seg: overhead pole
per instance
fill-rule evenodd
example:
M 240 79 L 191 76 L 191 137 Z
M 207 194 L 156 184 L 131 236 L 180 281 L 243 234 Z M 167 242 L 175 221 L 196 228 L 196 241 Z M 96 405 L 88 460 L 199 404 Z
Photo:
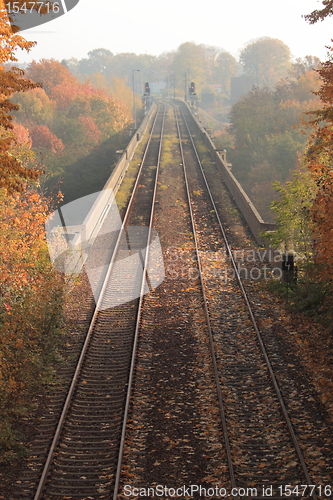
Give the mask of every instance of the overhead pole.
M 187 71 L 185 71 L 185 102 L 187 102 Z
M 133 69 L 132 72 L 132 78 L 133 94 L 133 98 L 134 116 L 134 130 L 136 130 L 137 129 L 136 124 L 136 102 L 135 93 L 134 76 L 134 72 L 138 72 L 142 71 L 140 69 L 136 70 Z

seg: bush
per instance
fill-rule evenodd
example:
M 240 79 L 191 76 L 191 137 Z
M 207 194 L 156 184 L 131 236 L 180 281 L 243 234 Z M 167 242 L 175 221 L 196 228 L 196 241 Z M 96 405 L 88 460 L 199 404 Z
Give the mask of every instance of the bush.
M 62 342 L 62 305 L 64 289 L 63 276 L 54 270 L 50 261 L 44 234 L 44 222 L 50 210 L 48 202 L 32 189 L 19 196 L 9 197 L 2 194 L 0 213 L 1 226 L 0 251 L 0 400 L 0 451 L 2 456 L 10 450 L 16 449 L 18 437 L 15 430 L 15 422 L 25 416 L 31 409 L 32 396 L 43 393 L 43 389 L 52 378 L 54 362 Z

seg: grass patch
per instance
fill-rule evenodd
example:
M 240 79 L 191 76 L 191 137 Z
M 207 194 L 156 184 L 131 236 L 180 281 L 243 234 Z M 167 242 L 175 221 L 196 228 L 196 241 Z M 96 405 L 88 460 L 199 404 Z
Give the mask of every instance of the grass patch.
M 266 282 L 268 290 L 276 295 L 285 302 L 286 306 L 290 311 L 310 318 L 317 322 L 322 324 L 326 327 L 332 325 L 333 316 L 332 303 L 333 297 L 332 284 L 319 282 L 308 279 L 302 279 L 291 282 L 283 282 L 275 280 Z

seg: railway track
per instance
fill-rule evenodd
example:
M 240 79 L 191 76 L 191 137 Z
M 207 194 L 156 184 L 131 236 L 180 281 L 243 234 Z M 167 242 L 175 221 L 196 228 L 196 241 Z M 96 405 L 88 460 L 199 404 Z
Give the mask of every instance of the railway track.
M 35 500 L 54 498 L 108 498 L 117 478 L 117 464 L 122 451 L 122 432 L 127 413 L 135 360 L 135 351 L 140 320 L 143 293 L 147 291 L 146 279 L 148 254 L 145 250 L 152 238 L 150 221 L 153 213 L 160 149 L 160 138 L 163 133 L 164 115 L 164 106 L 159 106 L 154 121 L 147 146 L 123 223 L 117 239 L 110 263 L 104 277 L 100 293 L 57 426 L 35 493 L 25 487 L 25 495 Z M 99 254 L 99 244 L 97 240 L 96 249 L 91 249 L 89 257 L 97 266 Z M 109 221 L 107 216 L 101 233 L 106 234 Z M 101 281 L 101 273 L 97 272 L 96 280 Z M 126 266 L 122 265 L 123 258 L 128 260 Z
M 294 412 L 305 411 L 301 404 L 295 406 L 290 396 L 296 385 L 282 367 L 275 338 L 262 337 L 238 270 L 237 263 L 219 216 L 220 210 L 211 193 L 208 180 L 192 137 L 190 115 L 180 106 L 169 107 L 166 119 L 164 106 L 160 106 L 151 131 L 151 135 L 124 221 L 125 230 L 115 246 L 109 273 L 94 314 L 78 365 L 39 484 L 33 496 L 33 480 L 29 478 L 21 491 L 21 498 L 45 499 L 135 498 L 129 494 L 132 483 L 144 490 L 147 485 L 170 484 L 202 484 L 208 492 L 210 486 L 221 487 L 215 492 L 216 498 L 221 496 L 222 486 L 229 496 L 248 498 L 257 497 L 328 498 L 318 487 L 301 489 L 300 485 L 311 485 L 330 480 L 332 456 L 319 465 L 313 450 L 315 432 L 319 447 L 323 441 L 309 415 L 297 425 Z M 117 263 L 147 247 L 152 237 L 150 232 L 132 228 L 156 226 L 161 241 L 165 263 L 170 262 L 164 283 L 153 292 L 146 272 L 147 252 L 142 257 L 144 266 L 138 273 L 138 266 L 118 270 Z M 160 174 L 161 152 L 170 142 L 170 159 Z M 184 491 L 183 498 L 203 497 L 196 489 L 190 496 Z M 143 294 L 149 287 L 151 292 L 142 299 Z M 139 299 L 127 300 L 137 293 Z M 307 433 L 301 428 L 306 421 Z M 134 284 L 135 291 L 127 289 Z
M 178 127 L 180 143 L 183 151 L 183 162 L 188 194 L 193 210 L 193 227 L 196 234 L 198 257 L 206 310 L 211 334 L 211 346 L 220 396 L 221 418 L 228 458 L 228 465 L 233 488 L 253 486 L 255 492 L 262 492 L 266 485 L 272 488 L 278 498 L 288 485 L 313 485 L 309 472 L 278 383 L 238 270 L 236 262 L 221 221 L 214 201 L 184 113 L 182 110 Z M 221 287 L 221 275 L 218 271 L 213 277 L 206 258 L 207 253 L 216 252 L 223 248 L 225 250 L 223 271 L 224 283 Z M 189 193 L 205 191 L 207 195 L 205 201 L 201 199 L 199 203 Z M 228 314 L 226 319 L 220 312 L 228 302 Z M 314 490 L 309 497 L 316 499 L 318 494 Z

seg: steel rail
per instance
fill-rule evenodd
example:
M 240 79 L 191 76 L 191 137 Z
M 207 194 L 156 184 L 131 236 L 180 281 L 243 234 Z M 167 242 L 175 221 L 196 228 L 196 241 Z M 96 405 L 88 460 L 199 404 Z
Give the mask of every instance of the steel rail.
M 232 264 L 235 274 L 248 310 L 251 321 L 255 330 L 260 347 L 278 399 L 282 413 L 284 417 L 295 449 L 308 485 L 309 484 L 313 484 L 310 476 L 300 447 L 298 443 L 296 435 L 285 405 L 282 394 L 280 389 L 270 361 L 259 329 L 252 310 L 250 302 L 240 276 L 233 254 L 220 218 L 206 177 L 196 148 L 186 119 L 182 108 L 180 108 L 196 157 L 206 188 L 220 228 L 226 247 L 228 255 Z M 314 492 L 311 496 L 314 500 L 317 500 L 317 496 Z
M 34 498 L 34 500 L 40 500 L 43 492 L 47 477 L 53 458 L 66 418 L 68 411 L 86 355 L 98 314 L 100 306 L 107 283 L 114 265 L 117 251 L 123 234 L 125 230 L 125 226 L 127 221 L 139 181 L 143 166 L 155 127 L 159 111 L 158 107 L 155 116 L 141 163 L 129 202 L 126 211 L 113 253 L 99 294 L 85 339 L 65 401 L 61 413 L 48 454 L 38 485 Z
M 123 423 L 119 450 L 117 468 L 113 496 L 113 500 L 117 500 L 120 480 L 124 445 L 125 441 L 127 422 L 134 375 L 135 363 L 136 358 L 139 332 L 139 321 L 143 304 L 143 299 L 144 293 L 145 279 L 147 275 L 147 269 L 149 258 L 149 246 L 151 241 L 152 227 L 154 215 L 154 210 L 157 186 L 157 181 L 159 173 L 161 153 L 162 149 L 162 142 L 164 130 L 165 115 L 166 109 L 164 105 L 164 109 L 161 130 L 156 169 L 155 179 L 152 200 L 151 210 L 147 240 L 147 244 L 145 254 L 143 272 L 143 277 L 141 287 L 138 309 L 136 326 L 134 336 L 131 365 L 128 382 L 128 386 L 125 406 Z
M 176 109 L 174 109 L 178 136 L 183 169 L 184 178 L 187 196 L 192 228 L 197 259 L 198 270 L 204 305 L 205 316 L 208 329 L 208 333 L 215 380 L 219 405 L 221 421 L 225 444 L 230 477 L 232 488 L 236 487 L 235 479 L 228 433 L 224 406 L 218 370 L 213 337 L 206 295 L 204 285 L 201 261 L 199 251 L 198 241 L 195 227 L 194 218 L 191 202 L 190 192 L 188 182 L 188 178 L 186 170 L 186 164 L 183 149 L 181 134 Z

